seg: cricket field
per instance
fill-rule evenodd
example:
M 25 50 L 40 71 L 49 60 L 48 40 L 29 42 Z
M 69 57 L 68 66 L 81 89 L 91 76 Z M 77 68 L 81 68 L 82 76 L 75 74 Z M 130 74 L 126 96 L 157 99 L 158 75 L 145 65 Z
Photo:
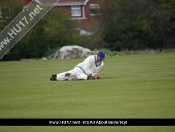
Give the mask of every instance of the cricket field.
M 70 70 L 77 64 L 83 61 L 85 58 L 79 58 L 63 60 L 45 60 L 23 61 L 12 61 L 0 62 L 0 118 L 67 118 L 143 118 L 175 118 L 175 53 L 161 53 L 159 54 L 129 55 L 106 57 L 106 58 L 104 67 L 100 70 L 101 79 L 97 80 L 75 81 L 49 81 L 50 77 L 52 74 Z M 78 132 L 80 131 L 85 132 L 116 132 L 153 132 L 157 131 L 162 132 L 175 132 L 175 127 L 161 126 L 83 126 L 7 126 L 0 126 L 0 131 L 3 132 L 49 132 L 61 132 L 65 131 Z

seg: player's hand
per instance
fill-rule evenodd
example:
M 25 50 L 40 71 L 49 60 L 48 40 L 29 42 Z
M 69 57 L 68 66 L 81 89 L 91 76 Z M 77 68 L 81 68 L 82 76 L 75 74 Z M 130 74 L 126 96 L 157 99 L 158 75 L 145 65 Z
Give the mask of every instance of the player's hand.
M 100 75 L 98 74 L 96 74 L 91 77 L 94 79 L 100 79 Z

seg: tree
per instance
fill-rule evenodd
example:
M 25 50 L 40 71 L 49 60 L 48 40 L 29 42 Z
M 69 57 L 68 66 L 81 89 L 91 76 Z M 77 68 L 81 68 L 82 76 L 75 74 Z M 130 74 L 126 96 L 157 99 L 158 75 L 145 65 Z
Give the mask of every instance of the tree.
M 173 48 L 175 45 L 175 36 L 174 38 L 175 30 L 175 10 L 174 12 L 175 5 L 175 1 L 173 0 L 152 0 L 156 5 L 161 7 L 163 6 L 169 13 L 170 20 L 169 21 L 168 32 L 168 36 L 167 47 L 169 48 Z
M 19 14 L 23 8 L 24 4 L 24 0 L 0 0 L 0 10 L 1 14 L 0 17 L 0 21 L 1 25 L 5 26 L 1 28 L 0 30 L 2 30 L 2 28 L 4 28 L 7 24 L 11 22 L 17 14 Z
M 24 2 L 24 0 L 0 0 L 0 31 L 2 31 L 14 18 L 16 16 L 20 13 L 23 8 Z M 13 53 L 9 52 L 7 56 L 10 56 L 11 60 L 16 60 L 14 59 L 19 58 L 20 54 L 18 50 L 14 49 Z M 6 58 L 5 56 L 3 59 Z
M 19 47 L 21 47 L 21 53 L 23 50 L 23 54 L 21 54 L 21 58 L 39 58 L 45 56 L 48 51 L 52 52 L 52 50 L 57 49 L 65 45 L 73 45 L 77 44 L 79 39 L 79 35 L 77 34 L 75 34 L 75 30 L 73 29 L 76 29 L 78 25 L 78 22 L 76 21 L 71 21 L 68 14 L 65 10 L 61 8 L 57 9 L 58 8 L 53 8 L 32 28 L 29 32 L 20 42 Z
M 61 47 L 64 45 L 74 45 L 78 43 L 79 41 L 79 36 L 78 32 L 76 35 L 75 30 L 78 26 L 78 21 L 71 21 L 69 15 L 65 9 L 59 8 L 52 8 L 32 29 L 11 49 L 3 58 L 3 60 L 18 60 L 22 58 L 40 58 L 44 56 L 47 57 L 46 55 L 49 55 L 48 52 L 51 54 L 52 51 Z
M 126 49 L 133 50 L 137 49 L 154 48 L 158 48 L 162 50 L 162 49 L 166 47 L 166 43 L 168 39 L 167 30 L 168 32 L 169 20 L 169 13 L 166 9 L 166 7 L 154 5 L 151 1 L 152 0 L 124 0 L 126 1 L 120 0 L 105 0 L 101 2 L 100 17 L 101 18 L 99 28 L 98 27 L 99 32 L 103 32 L 103 39 L 108 43 L 111 48 L 111 50 L 119 50 Z

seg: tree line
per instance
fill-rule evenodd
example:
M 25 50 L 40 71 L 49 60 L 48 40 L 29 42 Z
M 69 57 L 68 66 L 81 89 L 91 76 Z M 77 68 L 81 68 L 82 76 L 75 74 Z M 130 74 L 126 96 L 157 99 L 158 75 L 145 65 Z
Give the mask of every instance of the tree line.
M 76 29 L 80 26 L 78 21 L 71 21 L 69 15 L 65 9 L 61 8 L 53 8 L 32 28 L 10 51 L 1 59 L 4 60 L 19 60 L 22 58 L 28 59 L 29 58 L 35 58 L 37 59 L 45 56 L 46 57 L 51 54 L 59 48 L 65 45 L 71 45 L 69 44 L 75 45 L 80 42 L 79 41 L 79 34 L 75 33 L 74 29 Z M 0 3 L 0 7 L 9 7 L 10 9 L 11 17 L 5 17 L 9 14 L 5 13 L 10 11 L 6 9 L 8 8 L 1 8 L 2 13 L 3 16 L 3 21 L 0 21 L 0 30 L 1 30 L 12 21 L 15 16 L 22 10 L 24 5 L 24 1 L 22 0 L 9 0 L 8 4 L 5 0 L 4 1 Z M 28 8 L 29 12 L 31 11 Z
M 158 49 L 161 51 L 167 48 L 173 48 L 175 45 L 175 39 L 174 35 L 175 29 L 175 1 L 169 0 L 101 0 L 100 4 L 100 8 L 99 23 L 94 26 L 94 33 L 90 36 L 85 35 L 81 36 L 75 31 L 79 26 L 79 21 L 75 21 L 70 20 L 70 15 L 65 9 L 61 8 L 53 8 L 20 40 L 1 60 L 18 60 L 22 58 L 40 58 L 44 56 L 46 57 L 61 47 L 67 45 L 80 45 L 91 49 L 92 50 L 99 48 L 106 48 L 112 51 L 120 51 L 126 49 L 130 50 L 151 49 Z M 0 17 L 0 32 L 9 22 L 22 10 L 24 5 L 23 0 L 10 0 L 10 4 L 5 1 L 0 2 L 1 15 L 8 15 L 9 10 L 8 12 L 7 8 L 1 8 L 4 7 L 9 7 L 11 11 L 10 17 L 4 21 Z
M 166 48 L 170 48 L 174 47 L 175 37 L 174 38 L 175 24 L 175 10 L 174 12 L 175 5 L 175 1 L 169 0 L 124 0 L 126 1 L 120 0 L 104 0 L 101 3 L 100 19 L 100 23 L 98 28 L 98 32 L 101 31 L 103 40 L 107 43 L 111 50 L 119 50 L 126 49 L 130 50 L 147 49 L 158 49 L 161 51 Z

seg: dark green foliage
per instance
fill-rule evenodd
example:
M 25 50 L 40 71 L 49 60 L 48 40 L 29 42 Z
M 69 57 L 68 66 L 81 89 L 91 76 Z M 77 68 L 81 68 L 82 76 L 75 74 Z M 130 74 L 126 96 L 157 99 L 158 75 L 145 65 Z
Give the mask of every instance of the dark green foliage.
M 65 45 L 75 45 L 79 44 L 92 50 L 94 49 L 107 48 L 113 51 L 130 50 L 157 49 L 161 50 L 168 48 L 175 48 L 175 36 L 174 38 L 175 30 L 175 0 L 101 0 L 100 7 L 100 21 L 98 26 L 95 25 L 97 28 L 91 36 L 80 36 L 74 32 L 78 26 L 78 22 L 74 20 L 73 21 L 69 19 L 70 17 L 66 10 L 59 8 L 54 8 L 37 23 L 16 45 L 4 56 L 2 60 L 18 60 L 22 58 L 37 58 L 46 57 L 54 51 Z M 1 7 L 9 7 L 11 11 L 11 17 L 0 23 L 0 30 L 3 30 L 8 23 L 22 10 L 24 5 L 23 0 L 9 0 L 11 4 L 7 4 L 7 0 L 3 0 L 0 4 Z M 8 15 L 7 8 L 3 8 L 3 16 L 4 14 Z
M 171 48 L 175 42 L 173 38 L 174 29 L 173 10 L 172 10 L 175 6 L 174 2 L 167 1 L 163 1 L 159 3 L 155 0 L 124 0 L 126 1 L 120 0 L 107 0 L 101 2 L 101 11 L 100 16 L 101 18 L 99 28 L 99 32 L 103 32 L 103 38 L 108 44 L 112 50 L 119 50 L 126 49 L 130 50 L 147 49 L 147 48 L 154 49 L 159 49 L 161 50 L 165 48 L 169 47 L 170 42 L 172 43 Z
M 74 45 L 78 44 L 79 40 L 79 36 L 78 32 L 76 35 L 75 30 L 78 26 L 79 22 L 77 21 L 71 21 L 69 15 L 66 10 L 65 10 L 61 8 L 53 8 L 32 28 L 9 52 L 3 57 L 2 61 L 3 60 L 18 60 L 22 58 L 28 59 L 29 58 L 37 58 L 46 57 L 48 56 L 48 52 L 53 51 L 53 49 L 57 49 L 65 45 Z M 23 5 L 22 3 L 21 6 L 17 8 L 16 6 L 14 9 L 15 11 L 18 10 L 22 11 Z M 3 29 L 7 24 L 8 23 L 1 22 L 0 28 Z M 15 14 L 17 15 L 19 12 Z
M 0 26 L 0 32 L 4 27 L 5 26 L 12 21 L 17 14 L 19 14 L 23 8 L 24 4 L 24 0 L 1 0 L 0 2 L 1 14 L 2 18 L 0 18 L 0 25 L 3 25 L 2 28 Z

